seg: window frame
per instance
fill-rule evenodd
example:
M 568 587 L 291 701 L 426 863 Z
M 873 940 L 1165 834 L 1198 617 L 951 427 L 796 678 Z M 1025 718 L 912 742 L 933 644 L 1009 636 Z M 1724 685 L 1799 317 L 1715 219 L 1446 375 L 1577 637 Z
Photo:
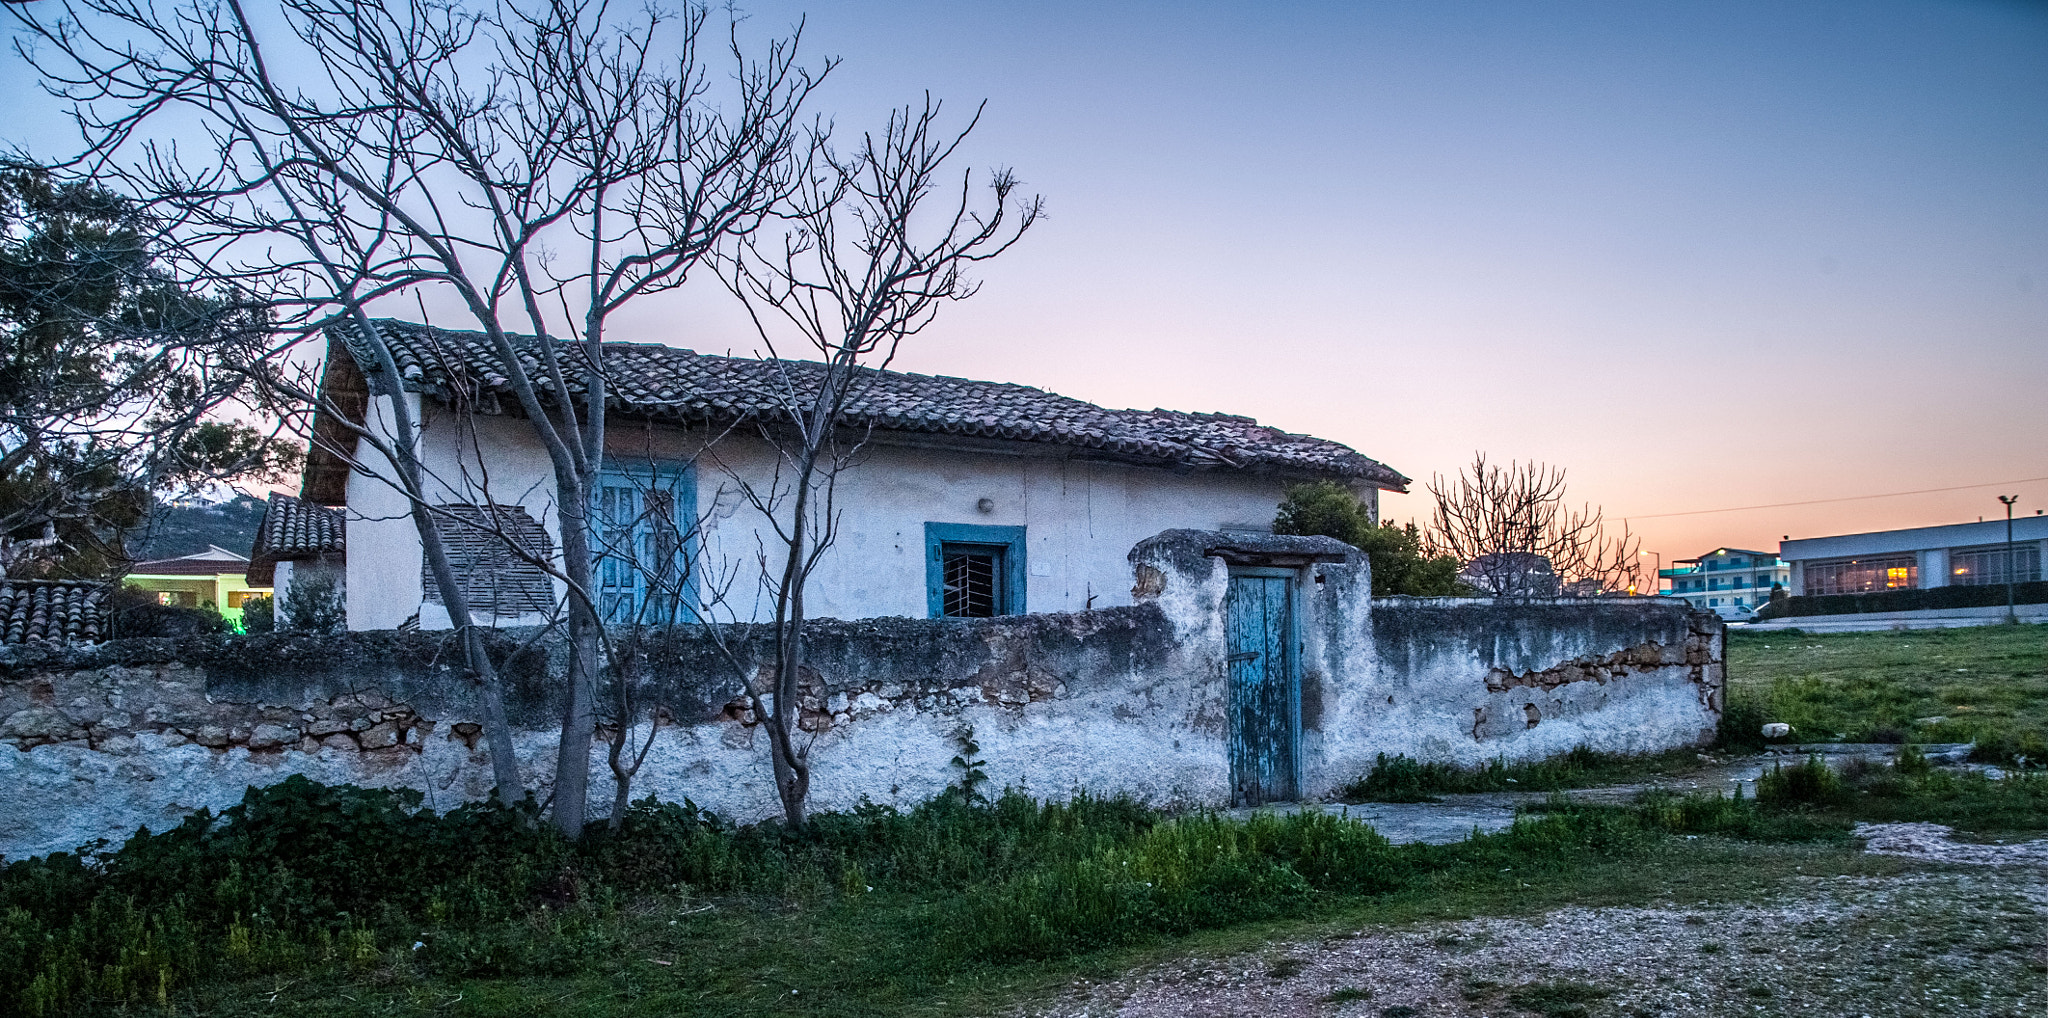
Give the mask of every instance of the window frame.
M 2002 586 L 2007 584 L 2005 559 L 2009 550 L 2012 556 L 2013 583 L 2038 582 L 2043 576 L 2041 549 L 2037 541 L 2014 541 L 2010 546 L 2002 543 L 1990 545 L 1960 547 L 1948 549 L 1947 584 L 1958 586 Z M 1973 571 L 1961 571 L 1960 560 L 1980 567 Z M 1981 566 L 1988 562 L 1996 571 Z
M 1026 560 L 1026 526 L 1013 526 L 925 522 L 925 556 L 928 618 L 952 618 L 944 613 L 944 554 L 946 545 L 1002 546 L 1001 600 L 997 616 L 1026 614 L 1028 610 L 1026 596 L 1028 570 Z
M 593 595 L 600 614 L 608 624 L 667 625 L 697 620 L 690 607 L 696 605 L 702 534 L 695 532 L 697 517 L 697 480 L 694 462 L 659 458 L 622 458 L 607 455 L 603 460 L 597 481 L 591 491 L 592 532 L 591 537 Z M 606 553 L 599 502 L 605 489 L 623 479 L 636 491 L 636 499 L 653 490 L 666 490 L 676 494 L 675 516 L 683 528 L 683 542 L 677 550 L 685 572 L 678 600 L 665 618 L 641 617 L 647 598 L 645 573 L 632 569 L 633 618 L 613 618 L 604 608 L 604 599 L 615 590 L 604 581 L 605 560 L 616 557 Z
M 1827 596 L 1884 592 L 1892 590 L 1921 589 L 1925 581 L 1919 572 L 1917 554 L 1897 552 L 1809 561 L 1803 569 L 1802 590 L 1807 596 Z M 1850 585 L 1843 582 L 1843 575 L 1850 573 L 1851 567 L 1856 567 L 1854 575 L 1871 578 L 1857 584 L 1857 589 L 1842 589 Z M 1904 573 L 1895 584 L 1891 573 Z

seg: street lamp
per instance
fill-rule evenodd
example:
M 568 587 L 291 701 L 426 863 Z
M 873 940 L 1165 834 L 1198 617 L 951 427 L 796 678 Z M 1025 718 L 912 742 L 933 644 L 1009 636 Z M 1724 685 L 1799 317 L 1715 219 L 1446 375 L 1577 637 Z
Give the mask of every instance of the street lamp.
M 1650 596 L 1658 596 L 1662 594 L 1661 587 L 1661 552 L 1647 552 L 1639 551 L 1639 557 L 1646 555 L 1655 556 L 1654 560 L 1656 567 L 1651 587 Z
M 2013 508 L 2019 496 L 1996 496 L 2005 507 L 2007 520 L 2007 531 L 2005 572 L 2008 595 L 2008 622 L 2017 623 L 2014 591 L 2015 573 L 2015 562 L 2013 532 Z

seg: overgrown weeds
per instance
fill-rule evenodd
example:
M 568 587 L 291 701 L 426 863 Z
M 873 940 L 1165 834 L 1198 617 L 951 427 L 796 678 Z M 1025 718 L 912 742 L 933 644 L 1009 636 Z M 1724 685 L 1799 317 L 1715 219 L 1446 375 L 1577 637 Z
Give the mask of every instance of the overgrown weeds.
M 1587 868 L 1653 857 L 1680 834 L 1782 842 L 1844 842 L 1855 817 L 1979 818 L 1987 825 L 2048 826 L 2048 777 L 2022 774 L 2000 781 L 1940 771 L 1908 757 L 1901 765 L 1841 778 L 1809 761 L 1768 776 L 1760 797 L 1651 794 L 1623 806 L 1588 806 L 1557 796 L 1501 832 L 1450 845 L 1393 845 L 1362 823 L 1331 813 L 1169 816 L 1124 798 L 1041 802 L 1013 792 L 986 799 L 959 789 L 908 811 L 878 806 L 817 815 L 802 833 L 771 824 L 739 827 L 687 803 L 636 802 L 617 831 L 596 827 L 583 842 L 566 842 L 525 809 L 470 806 L 435 815 L 411 793 L 322 786 L 300 779 L 248 793 L 241 805 L 120 846 L 19 862 L 0 870 L 0 1014 L 63 1015 L 136 1008 L 199 1012 L 237 981 L 495 985 L 550 979 L 607 980 L 655 966 L 694 996 L 750 1011 L 776 984 L 758 977 L 829 941 L 841 955 L 807 964 L 804 989 L 856 985 L 877 1014 L 908 993 L 937 998 L 957 976 L 1143 945 L 1198 931 L 1323 915 L 1377 901 L 1568 882 Z M 722 957 L 685 961 L 715 943 Z
M 1818 842 L 1846 840 L 1855 822 L 1938 822 L 1966 833 L 1983 834 L 2048 830 L 2048 774 L 2015 772 L 1995 781 L 1982 773 L 1936 770 L 1918 753 L 1906 752 L 1891 766 L 1858 768 L 1840 775 L 1815 756 L 1791 767 L 1775 767 L 1759 776 L 1757 795 L 1706 793 L 1679 794 L 1658 789 L 1641 794 L 1630 805 L 1601 807 L 1574 803 L 1557 796 L 1534 812 L 1570 812 L 1582 817 L 1602 809 L 1631 814 L 1644 828 L 1678 834 L 1713 835 L 1765 842 Z
M 1500 758 L 1474 769 L 1444 763 L 1416 761 L 1404 755 L 1379 754 L 1371 771 L 1341 791 L 1342 798 L 1351 802 L 1427 802 L 1446 794 L 1515 791 L 1554 791 L 1643 780 L 1697 765 L 1696 753 L 1688 748 L 1655 754 L 1633 755 L 1602 753 L 1580 746 L 1560 755 L 1535 762 L 1511 764 Z
M 759 911 L 790 924 L 860 925 L 881 950 L 903 959 L 889 978 L 930 980 L 965 966 L 985 969 L 1252 922 L 1299 917 L 1401 891 L 1462 886 L 1567 869 L 1580 860 L 1637 855 L 1665 837 L 1632 813 L 1575 810 L 1522 817 L 1509 831 L 1450 846 L 1392 845 L 1363 823 L 1328 813 L 1168 816 L 1128 800 L 1087 798 L 1042 803 L 1013 792 L 985 800 L 956 791 L 908 811 L 876 806 L 819 815 L 800 834 L 773 824 L 736 827 L 688 803 L 638 802 L 616 832 L 596 827 L 583 842 L 565 842 L 527 809 L 469 806 L 435 815 L 413 793 L 324 786 L 297 777 L 160 834 L 141 833 L 123 846 L 17 862 L 0 872 L 0 1012 L 45 1016 L 190 1003 L 205 987 L 247 979 L 514 979 L 582 976 L 614 966 L 639 943 L 650 908 L 682 915 Z
M 570 975 L 618 952 L 621 909 L 636 897 L 680 892 L 807 900 L 859 897 L 877 889 L 946 894 L 1129 841 L 1160 822 L 1157 813 L 1129 800 L 1084 797 L 1044 804 L 1016 794 L 976 803 L 960 795 L 942 796 L 907 813 L 876 805 L 818 817 L 800 834 L 773 824 L 737 828 L 689 803 L 637 802 L 616 832 L 597 827 L 580 843 L 565 842 L 527 808 L 470 805 L 440 815 L 421 808 L 418 792 L 324 786 L 296 776 L 273 787 L 249 790 L 242 803 L 217 815 L 202 811 L 161 835 L 143 831 L 115 851 L 103 846 L 14 863 L 0 872 L 0 1013 L 65 1014 L 100 1005 L 160 1004 L 195 983 L 322 969 L 404 964 L 449 976 Z

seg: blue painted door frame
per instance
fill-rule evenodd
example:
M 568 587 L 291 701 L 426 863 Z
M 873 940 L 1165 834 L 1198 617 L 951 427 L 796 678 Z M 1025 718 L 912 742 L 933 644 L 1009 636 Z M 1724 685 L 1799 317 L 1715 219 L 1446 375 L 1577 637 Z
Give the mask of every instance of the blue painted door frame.
M 1299 798 L 1300 687 L 1295 589 L 1297 578 L 1295 569 L 1237 566 L 1231 570 L 1225 602 L 1226 629 L 1227 705 L 1232 796 L 1235 805 L 1253 805 Z

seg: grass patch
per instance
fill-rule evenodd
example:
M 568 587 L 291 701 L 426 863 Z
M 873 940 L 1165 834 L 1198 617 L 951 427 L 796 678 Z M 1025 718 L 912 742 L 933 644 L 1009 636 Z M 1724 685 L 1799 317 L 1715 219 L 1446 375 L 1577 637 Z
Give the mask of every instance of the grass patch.
M 1723 739 L 1736 746 L 1760 744 L 1759 727 L 1766 722 L 1791 723 L 1799 741 L 1902 742 L 1977 742 L 1986 761 L 2011 764 L 2021 755 L 2038 762 L 2048 761 L 2048 625 L 2022 624 L 1935 630 L 1820 634 L 1731 630 L 1728 635 L 1728 699 Z
M 1380 754 L 1370 772 L 1341 791 L 1342 799 L 1351 802 L 1429 802 L 1441 795 L 1488 792 L 1523 791 L 1543 792 L 1637 782 L 1679 773 L 1699 766 L 1696 750 L 1678 749 L 1656 754 L 1630 755 L 1601 753 L 1582 746 L 1560 755 L 1536 762 L 1510 764 L 1500 758 L 1479 768 L 1463 768 L 1448 764 L 1419 762 L 1402 755 L 1391 757 Z
M 1627 806 L 1580 805 L 1558 796 L 1530 812 L 1558 812 L 1582 817 L 1601 809 L 1628 814 L 1642 827 L 1678 834 L 1711 835 L 1774 843 L 1845 842 L 1856 822 L 1932 822 L 1951 826 L 1961 833 L 1980 836 L 2048 830 L 2048 773 L 2014 773 L 1995 781 L 1980 773 L 1958 773 L 1934 769 L 1908 752 L 1897 765 L 1854 768 L 1838 774 L 1816 757 L 1791 766 L 1777 766 L 1760 777 L 1755 798 L 1698 792 L 1683 796 L 1664 790 L 1647 791 Z
M 565 843 L 522 812 L 470 807 L 437 817 L 404 793 L 318 786 L 302 780 L 251 793 L 240 807 L 101 853 L 23 861 L 0 872 L 0 1014 L 57 1015 L 137 1010 L 177 1014 L 366 1014 L 444 1010 L 462 1014 L 979 1014 L 1067 979 L 1104 974 L 1156 953 L 1255 946 L 1315 924 L 1399 921 L 1653 896 L 1689 879 L 1720 894 L 1729 882 L 1727 857 L 1670 839 L 1662 816 L 1647 808 L 1561 809 L 1521 817 L 1509 831 L 1448 846 L 1390 845 L 1362 823 L 1327 814 L 1169 817 L 1119 799 L 1042 803 L 1014 794 L 986 802 L 948 796 L 907 812 L 877 807 L 821 816 L 801 835 L 770 825 L 737 829 L 687 805 L 639 803 L 621 831 Z

